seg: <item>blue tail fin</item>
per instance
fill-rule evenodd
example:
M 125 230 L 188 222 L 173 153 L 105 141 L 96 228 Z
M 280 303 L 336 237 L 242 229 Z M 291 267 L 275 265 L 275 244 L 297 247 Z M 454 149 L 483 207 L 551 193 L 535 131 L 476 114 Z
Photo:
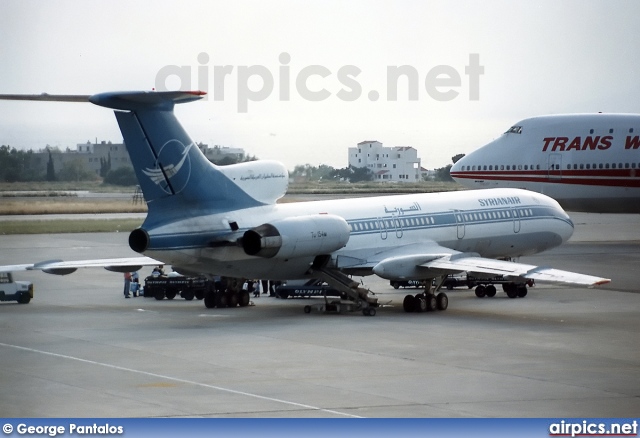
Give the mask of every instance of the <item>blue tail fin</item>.
M 203 96 L 204 92 L 117 92 L 99 94 L 89 97 L 92 103 L 114 109 L 127 148 L 141 188 L 148 205 L 150 213 L 160 211 L 166 213 L 184 214 L 187 207 L 193 215 L 195 208 L 211 211 L 223 211 L 262 205 L 260 201 L 256 200 L 235 184 L 216 166 L 211 163 L 190 138 L 174 115 L 173 109 L 175 104 L 189 102 L 199 99 Z

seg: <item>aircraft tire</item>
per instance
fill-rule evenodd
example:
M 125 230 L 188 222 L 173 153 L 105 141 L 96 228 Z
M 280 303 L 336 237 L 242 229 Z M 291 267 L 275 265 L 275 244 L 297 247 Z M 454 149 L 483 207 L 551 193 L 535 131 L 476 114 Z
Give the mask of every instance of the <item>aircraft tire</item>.
M 237 306 L 239 302 L 239 298 L 237 293 L 229 293 L 227 297 L 227 303 L 228 307 L 232 307 L 232 308 Z
M 521 285 L 517 287 L 517 296 L 521 298 L 525 297 L 527 294 L 528 293 L 526 285 Z
M 245 291 L 242 291 L 239 295 L 238 305 L 241 307 L 245 307 L 249 305 L 250 301 L 250 296 L 249 292 Z
M 214 293 L 208 292 L 204 295 L 204 303 L 206 308 L 212 308 L 216 307 L 216 297 Z
M 433 294 L 429 294 L 426 296 L 427 310 L 428 311 L 433 311 L 437 309 L 437 300 L 435 295 Z
M 415 296 L 415 306 L 414 311 L 418 312 L 419 313 L 428 311 L 427 310 L 427 301 L 423 295 L 419 295 Z
M 220 293 L 215 294 L 217 295 L 216 300 L 216 307 L 219 308 L 226 308 L 228 303 L 227 293 L 218 292 Z
M 415 311 L 417 306 L 416 299 L 413 295 L 406 295 L 403 301 L 403 307 L 405 311 L 406 312 L 410 313 Z
M 436 304 L 437 310 L 445 311 L 448 307 L 448 297 L 446 293 L 442 292 L 436 296 Z

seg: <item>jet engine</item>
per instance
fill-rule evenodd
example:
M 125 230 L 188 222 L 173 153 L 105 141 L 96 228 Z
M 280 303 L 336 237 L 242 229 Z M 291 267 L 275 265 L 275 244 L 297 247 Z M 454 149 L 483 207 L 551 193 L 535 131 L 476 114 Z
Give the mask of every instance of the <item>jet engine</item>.
M 242 238 L 242 247 L 247 255 L 269 258 L 277 257 L 282 258 L 328 254 L 345 246 L 350 238 L 350 228 L 344 218 L 335 215 L 325 214 L 318 214 L 285 218 L 261 225 L 245 232 Z

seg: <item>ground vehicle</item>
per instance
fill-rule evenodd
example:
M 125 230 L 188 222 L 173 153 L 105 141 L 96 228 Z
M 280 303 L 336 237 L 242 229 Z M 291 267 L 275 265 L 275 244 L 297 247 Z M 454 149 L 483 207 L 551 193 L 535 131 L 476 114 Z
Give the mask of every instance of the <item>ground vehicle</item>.
M 195 298 L 199 300 L 204 299 L 206 308 L 220 307 L 234 307 L 239 306 L 243 307 L 248 305 L 250 301 L 249 293 L 242 290 L 243 279 L 224 278 L 223 277 L 218 280 L 210 280 L 205 277 L 190 277 L 179 275 L 170 274 L 167 276 L 150 276 L 145 279 L 144 292 L 144 297 L 153 297 L 157 300 L 162 300 L 165 298 L 171 300 L 179 296 L 189 301 Z
M 414 288 L 424 288 L 425 284 L 425 281 L 419 280 L 392 280 L 391 282 L 390 280 L 390 285 L 395 289 L 399 289 L 399 287 L 403 287 L 405 288 L 409 287 Z
M 145 279 L 144 292 L 144 297 L 153 297 L 159 300 L 166 298 L 170 300 L 175 298 L 178 295 L 189 301 L 195 298 L 199 299 L 203 299 L 208 287 L 208 280 L 203 277 L 167 276 L 160 276 L 156 277 L 150 276 Z
M 275 293 L 277 298 L 300 297 L 320 297 L 327 296 L 338 297 L 346 299 L 346 295 L 326 284 L 323 280 L 316 279 L 312 279 L 302 283 L 294 281 L 290 281 L 285 284 L 280 285 L 275 288 Z
M 8 272 L 0 272 L 0 301 L 17 301 L 18 303 L 25 304 L 29 303 L 33 296 L 34 287 L 32 283 L 27 281 L 14 281 L 13 278 L 12 273 Z

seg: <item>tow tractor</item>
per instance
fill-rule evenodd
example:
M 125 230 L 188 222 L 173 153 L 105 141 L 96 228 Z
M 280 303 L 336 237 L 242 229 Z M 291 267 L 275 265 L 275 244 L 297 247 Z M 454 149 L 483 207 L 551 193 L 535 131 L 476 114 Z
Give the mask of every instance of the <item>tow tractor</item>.
M 16 301 L 21 304 L 28 304 L 33 297 L 34 288 L 32 283 L 27 281 L 14 281 L 12 273 L 8 272 L 0 273 L 0 301 Z

